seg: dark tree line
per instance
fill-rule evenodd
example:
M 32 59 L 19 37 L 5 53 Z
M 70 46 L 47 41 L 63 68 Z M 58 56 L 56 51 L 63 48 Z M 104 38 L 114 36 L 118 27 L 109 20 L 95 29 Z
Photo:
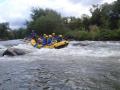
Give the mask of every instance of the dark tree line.
M 9 24 L 7 23 L 1 23 L 0 26 L 0 39 L 6 39 L 10 38 L 11 30 L 10 32 Z
M 33 8 L 31 16 L 31 20 L 27 21 L 26 26 L 28 27 L 25 29 L 21 28 L 17 30 L 10 30 L 9 28 L 9 24 L 7 23 L 1 23 L 0 26 L 0 39 L 4 39 L 9 38 L 7 39 L 20 38 L 24 38 L 24 37 L 29 35 L 32 30 L 36 30 L 34 31 L 39 34 L 45 34 L 43 33 L 49 34 L 53 32 L 57 33 L 58 34 L 64 34 L 66 37 L 75 39 L 80 40 L 120 40 L 120 0 L 118 0 L 110 4 L 106 3 L 101 5 L 93 5 L 93 6 L 90 10 L 92 16 L 84 15 L 83 14 L 81 18 L 71 17 L 62 17 L 60 14 L 53 10 L 49 9 Z

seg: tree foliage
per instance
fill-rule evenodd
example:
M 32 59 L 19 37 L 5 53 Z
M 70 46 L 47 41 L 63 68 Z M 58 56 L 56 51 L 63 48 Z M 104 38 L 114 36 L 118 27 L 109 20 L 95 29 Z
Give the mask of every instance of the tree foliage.
M 29 22 L 28 22 L 27 26 L 29 30 L 29 31 L 34 30 L 38 33 L 40 34 L 41 33 L 47 33 L 48 34 L 54 32 L 58 33 L 62 31 L 60 30 L 63 30 L 63 22 L 60 14 L 59 14 L 55 11 L 48 9 L 45 10 L 41 9 L 37 8 L 39 9 L 33 9 L 31 17 L 33 19 Z
M 8 35 L 9 24 L 7 23 L 0 23 L 0 39 L 7 39 L 9 34 Z

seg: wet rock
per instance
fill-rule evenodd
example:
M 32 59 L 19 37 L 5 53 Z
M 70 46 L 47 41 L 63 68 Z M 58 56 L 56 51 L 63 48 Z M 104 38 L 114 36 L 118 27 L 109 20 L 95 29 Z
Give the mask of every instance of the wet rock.
M 11 56 L 23 55 L 26 54 L 26 51 L 25 51 L 21 49 L 13 48 L 9 48 L 5 51 L 4 52 L 2 55 L 2 56 L 6 55 Z

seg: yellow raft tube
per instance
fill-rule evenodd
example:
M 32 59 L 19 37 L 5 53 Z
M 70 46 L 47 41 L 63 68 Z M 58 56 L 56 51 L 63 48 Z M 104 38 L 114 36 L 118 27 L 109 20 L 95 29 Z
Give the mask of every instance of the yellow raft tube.
M 44 46 L 44 48 L 52 48 L 50 49 L 54 48 L 58 49 L 66 47 L 69 43 L 68 41 L 64 40 L 64 41 L 53 43 L 55 44 L 49 45 Z M 31 45 L 33 46 L 37 45 L 36 46 L 37 48 L 41 48 L 42 46 L 42 44 L 40 44 L 36 45 L 36 41 L 33 39 L 31 41 Z

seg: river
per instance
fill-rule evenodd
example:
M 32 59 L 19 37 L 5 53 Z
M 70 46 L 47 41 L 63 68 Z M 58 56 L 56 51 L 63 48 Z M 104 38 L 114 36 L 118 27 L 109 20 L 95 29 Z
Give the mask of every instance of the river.
M 20 40 L 14 40 L 10 41 L 0 41 L 0 90 L 120 90 L 120 42 L 118 41 L 104 41 L 106 42 L 98 41 L 71 41 L 69 45 L 67 47 L 60 49 L 47 49 L 43 48 L 41 49 L 37 49 L 28 44 L 26 44 Z M 31 52 L 21 56 L 13 56 L 15 57 L 6 56 L 2 57 L 2 53 L 9 47 L 13 47 L 30 51 Z

